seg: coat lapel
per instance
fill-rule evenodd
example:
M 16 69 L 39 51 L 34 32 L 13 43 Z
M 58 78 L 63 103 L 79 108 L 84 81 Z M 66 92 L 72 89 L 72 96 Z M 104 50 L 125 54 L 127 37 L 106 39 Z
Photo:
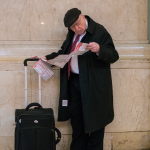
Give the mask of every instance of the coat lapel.
M 74 32 L 72 30 L 68 29 L 69 30 L 67 36 L 66 41 L 66 45 L 65 45 L 63 54 L 69 54 L 71 49 L 71 45 L 73 44 L 71 44 L 74 36 Z

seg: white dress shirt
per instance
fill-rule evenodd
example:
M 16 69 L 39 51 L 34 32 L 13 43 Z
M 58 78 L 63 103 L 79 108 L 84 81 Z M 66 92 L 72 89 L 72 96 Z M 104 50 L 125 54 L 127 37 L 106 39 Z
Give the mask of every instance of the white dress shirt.
M 79 74 L 78 59 L 78 56 L 77 55 L 73 55 L 71 60 L 70 67 L 70 71 L 76 74 Z M 76 45 L 79 43 L 80 43 L 80 42 L 85 35 L 86 33 L 86 31 L 84 33 L 80 35 L 79 39 Z M 88 28 L 88 23 L 86 18 L 86 30 Z M 73 41 L 72 44 L 77 36 L 77 34 L 75 34 L 73 40 Z

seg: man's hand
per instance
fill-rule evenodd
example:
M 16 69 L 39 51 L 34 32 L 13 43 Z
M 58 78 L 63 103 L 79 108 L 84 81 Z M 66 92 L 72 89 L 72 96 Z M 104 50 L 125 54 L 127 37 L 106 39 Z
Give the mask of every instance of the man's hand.
M 89 49 L 93 52 L 99 54 L 100 48 L 99 44 L 96 43 L 96 42 L 92 42 L 87 45 L 87 49 Z
M 47 60 L 46 57 L 41 57 L 41 59 Z

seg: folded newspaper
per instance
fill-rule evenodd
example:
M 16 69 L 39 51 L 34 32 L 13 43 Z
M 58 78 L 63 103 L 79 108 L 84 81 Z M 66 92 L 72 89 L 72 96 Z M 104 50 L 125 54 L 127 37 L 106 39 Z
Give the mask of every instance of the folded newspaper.
M 44 77 L 42 78 L 47 81 L 54 73 L 51 67 L 51 65 L 54 65 L 58 67 L 62 68 L 64 67 L 67 62 L 68 64 L 68 62 L 72 56 L 77 55 L 81 55 L 87 52 L 88 51 L 90 50 L 86 48 L 88 44 L 86 43 L 80 43 L 76 46 L 75 50 L 68 55 L 59 55 L 53 59 L 51 59 L 45 62 L 45 61 L 41 59 L 32 67 L 42 76 L 40 77 Z
M 60 55 L 56 57 L 53 59 L 48 60 L 47 62 L 53 65 L 57 66 L 61 68 L 63 68 L 65 65 L 70 59 L 73 55 L 81 55 L 88 51 L 88 49 L 86 49 L 86 48 L 88 44 L 84 43 L 80 43 L 76 46 L 75 50 L 68 55 Z
M 54 73 L 52 69 L 50 64 L 48 63 L 47 63 L 41 59 L 33 66 L 33 67 L 46 82 Z

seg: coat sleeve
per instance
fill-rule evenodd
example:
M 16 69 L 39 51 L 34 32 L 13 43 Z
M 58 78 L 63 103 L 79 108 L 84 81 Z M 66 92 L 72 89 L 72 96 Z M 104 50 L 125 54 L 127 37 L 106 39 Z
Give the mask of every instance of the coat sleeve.
M 119 58 L 118 52 L 116 50 L 111 37 L 110 35 L 104 27 L 103 28 L 102 32 L 102 37 L 99 39 L 101 40 L 100 43 L 101 43 L 100 45 L 100 49 L 99 54 L 96 59 L 98 59 L 107 63 L 112 63 L 116 62 Z
M 45 56 L 47 60 L 52 59 L 63 53 L 65 42 L 66 44 L 66 40 L 65 40 L 62 45 L 60 50 L 58 52 L 54 52 L 50 54 Z

